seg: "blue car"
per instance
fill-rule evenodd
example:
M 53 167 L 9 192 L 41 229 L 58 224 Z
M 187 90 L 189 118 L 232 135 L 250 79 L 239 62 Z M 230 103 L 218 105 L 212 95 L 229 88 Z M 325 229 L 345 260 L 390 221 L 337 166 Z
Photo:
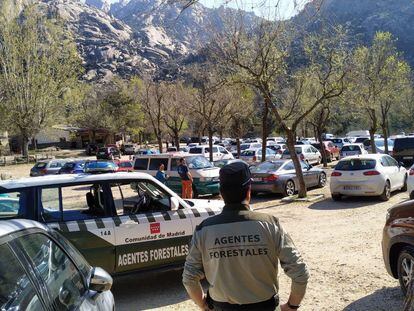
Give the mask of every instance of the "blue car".
M 70 161 L 64 164 L 64 166 L 60 169 L 59 174 L 75 174 L 82 173 L 84 172 L 85 160 L 77 160 L 73 161 Z
M 93 174 L 104 173 L 113 173 L 117 171 L 119 167 L 112 161 L 108 161 L 99 160 L 95 161 L 88 161 L 85 163 L 84 170 L 85 173 Z

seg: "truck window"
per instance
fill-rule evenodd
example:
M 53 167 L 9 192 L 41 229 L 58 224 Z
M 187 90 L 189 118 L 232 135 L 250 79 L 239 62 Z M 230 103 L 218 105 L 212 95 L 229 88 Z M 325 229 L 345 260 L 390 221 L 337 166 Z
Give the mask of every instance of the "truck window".
M 41 215 L 44 221 L 49 222 L 68 221 L 92 219 L 92 218 L 103 217 L 106 215 L 104 205 L 104 198 L 102 186 L 98 184 L 87 184 L 85 185 L 73 185 L 64 187 L 46 188 L 41 189 Z
M 148 167 L 148 163 L 149 159 L 147 158 L 136 158 L 134 164 L 134 170 L 142 170 L 146 171 Z
M 116 210 L 118 216 L 152 212 L 159 212 L 171 210 L 170 205 L 170 195 L 167 193 L 157 185 L 149 181 L 128 181 L 130 182 L 115 183 L 111 185 L 112 194 Z
M 158 170 L 160 165 L 163 164 L 164 164 L 165 170 L 169 169 L 168 168 L 168 158 L 152 158 L 150 159 L 149 170 Z

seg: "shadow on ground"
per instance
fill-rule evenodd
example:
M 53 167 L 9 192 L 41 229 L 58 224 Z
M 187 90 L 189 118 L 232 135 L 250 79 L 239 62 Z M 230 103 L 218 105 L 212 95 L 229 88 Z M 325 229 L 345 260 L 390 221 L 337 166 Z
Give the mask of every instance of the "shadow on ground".
M 385 203 L 376 197 L 344 197 L 339 201 L 335 201 L 330 197 L 329 197 L 317 202 L 312 204 L 308 207 L 309 209 L 320 210 L 332 210 L 351 209 L 365 207 L 372 205 L 383 203 Z
M 172 270 L 174 271 L 148 273 L 123 276 L 114 278 L 114 284 L 112 289 L 115 299 L 116 310 L 124 311 L 129 310 L 127 311 L 161 308 L 170 305 L 182 302 L 188 299 L 187 294 L 181 282 L 182 270 Z
M 403 306 L 403 296 L 399 287 L 394 287 L 392 288 L 383 288 L 379 290 L 352 303 L 343 309 L 343 311 L 398 311 L 402 310 Z

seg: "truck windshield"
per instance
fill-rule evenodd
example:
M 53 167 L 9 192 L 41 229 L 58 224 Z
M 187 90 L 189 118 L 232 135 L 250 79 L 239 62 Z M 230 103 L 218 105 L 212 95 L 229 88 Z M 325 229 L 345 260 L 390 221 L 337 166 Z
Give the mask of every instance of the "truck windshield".
M 213 164 L 207 160 L 204 156 L 196 156 L 192 157 L 187 157 L 186 160 L 187 163 L 189 168 L 192 169 L 197 169 L 212 168 L 213 166 Z

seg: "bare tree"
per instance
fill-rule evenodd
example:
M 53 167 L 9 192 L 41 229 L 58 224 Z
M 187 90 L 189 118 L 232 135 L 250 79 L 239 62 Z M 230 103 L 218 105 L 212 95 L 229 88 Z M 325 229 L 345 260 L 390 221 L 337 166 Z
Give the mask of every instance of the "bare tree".
M 192 66 L 191 70 L 191 74 L 194 81 L 194 87 L 196 90 L 193 96 L 191 108 L 193 114 L 203 120 L 203 124 L 208 133 L 209 143 L 210 161 L 213 162 L 213 140 L 212 138 L 218 127 L 223 121 L 229 119 L 229 115 L 231 103 L 231 96 L 228 91 L 224 86 L 224 80 L 220 78 L 220 75 L 211 67 L 206 67 L 210 64 Z
M 142 85 L 140 89 L 140 96 L 143 112 L 147 116 L 151 126 L 154 134 L 157 140 L 159 151 L 161 154 L 163 151 L 163 146 L 162 141 L 165 129 L 164 114 L 166 105 L 165 104 L 166 96 L 167 96 L 165 83 L 161 82 L 161 83 L 143 80 Z
M 212 48 L 217 61 L 223 66 L 224 71 L 232 75 L 234 82 L 252 86 L 260 93 L 267 105 L 271 110 L 278 124 L 286 134 L 288 147 L 294 164 L 299 183 L 299 197 L 306 197 L 306 188 L 301 165 L 295 150 L 296 132 L 300 123 L 311 113 L 325 101 L 341 95 L 345 87 L 346 67 L 346 53 L 338 34 L 336 40 L 319 37 L 311 37 L 305 44 L 305 51 L 309 62 L 303 67 L 289 72 L 286 63 L 291 42 L 288 35 L 291 30 L 287 31 L 283 26 L 283 23 L 272 23 L 262 20 L 256 29 L 246 29 L 239 18 L 215 43 Z
M 167 87 L 167 95 L 165 99 L 165 106 L 164 121 L 166 126 L 169 130 L 174 141 L 174 143 L 178 151 L 180 144 L 180 133 L 187 128 L 187 124 L 189 112 L 187 108 L 192 98 L 191 99 L 192 94 L 190 89 L 183 84 L 183 83 L 179 81 L 173 84 L 169 84 Z

